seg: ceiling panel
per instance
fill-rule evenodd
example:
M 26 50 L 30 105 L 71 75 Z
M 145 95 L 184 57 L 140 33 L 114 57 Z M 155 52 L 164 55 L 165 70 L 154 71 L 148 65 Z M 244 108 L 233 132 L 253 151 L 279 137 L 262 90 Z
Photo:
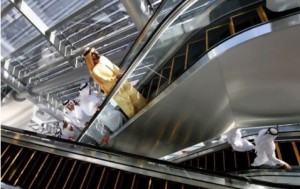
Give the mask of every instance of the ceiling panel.
M 16 8 L 12 7 L 7 13 L 1 17 L 1 57 L 5 57 L 15 50 L 23 45 L 28 42 L 35 37 L 39 35 L 39 33 L 30 23 Z

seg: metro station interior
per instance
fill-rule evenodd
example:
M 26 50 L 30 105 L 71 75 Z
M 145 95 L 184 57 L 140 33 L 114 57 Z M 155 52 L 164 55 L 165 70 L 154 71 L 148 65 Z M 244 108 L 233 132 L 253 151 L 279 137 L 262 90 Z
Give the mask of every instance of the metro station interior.
M 243 188 L 300 188 L 300 182 L 300 36 L 300 0 L 68 0 L 1 0 L 1 189 L 52 188 L 161 189 Z M 101 64 L 107 59 L 107 71 L 114 75 L 114 83 L 108 93 L 103 83 L 97 81 L 95 68 Z M 146 102 L 130 116 L 119 98 L 134 106 L 128 91 L 135 91 L 135 97 Z M 96 98 L 90 114 L 86 113 L 82 93 L 85 89 Z M 261 146 L 265 146 L 265 163 L 255 164 L 259 161 Z M 236 132 L 240 137 L 231 143 L 231 134 Z M 117 75 L 108 65 L 112 63 L 121 74 Z M 243 150 L 237 149 L 237 141 L 242 142 Z M 99 53 L 98 63 L 94 60 L 95 50 Z M 258 139 L 269 137 L 270 141 L 264 142 Z M 245 151 L 245 142 L 252 147 Z M 89 61 L 93 62 L 94 68 L 90 68 Z M 85 114 L 85 121 L 77 121 L 82 118 Z M 72 101 L 74 108 L 68 108 Z

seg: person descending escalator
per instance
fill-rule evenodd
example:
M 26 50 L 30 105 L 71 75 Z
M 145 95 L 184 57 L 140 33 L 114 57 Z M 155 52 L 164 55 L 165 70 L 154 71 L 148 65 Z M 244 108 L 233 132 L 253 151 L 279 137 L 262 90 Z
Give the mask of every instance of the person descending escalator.
M 274 128 L 271 128 L 267 129 L 263 129 L 259 131 L 258 136 L 254 139 L 255 145 L 256 157 L 251 165 L 254 166 L 260 166 L 264 164 L 264 165 L 273 166 L 279 165 L 283 166 L 286 170 L 292 170 L 291 166 L 287 163 L 277 158 L 275 152 L 275 145 L 274 141 L 278 134 L 278 130 Z

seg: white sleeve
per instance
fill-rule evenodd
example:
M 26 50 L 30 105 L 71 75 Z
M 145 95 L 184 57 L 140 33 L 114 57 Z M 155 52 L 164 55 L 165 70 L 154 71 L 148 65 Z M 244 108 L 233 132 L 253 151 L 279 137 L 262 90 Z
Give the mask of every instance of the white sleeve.
M 275 151 L 271 149 L 269 149 L 265 151 L 267 158 L 277 164 L 283 165 L 287 164 L 287 163 L 277 158 L 276 159 Z

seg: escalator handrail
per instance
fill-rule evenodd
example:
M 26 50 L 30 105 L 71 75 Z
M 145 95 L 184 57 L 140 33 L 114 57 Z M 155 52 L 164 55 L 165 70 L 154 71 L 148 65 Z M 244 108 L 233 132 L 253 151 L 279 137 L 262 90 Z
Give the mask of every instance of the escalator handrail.
M 107 154 L 120 156 L 126 156 L 132 158 L 140 159 L 149 162 L 160 165 L 166 165 L 176 169 L 189 171 L 212 176 L 217 176 L 222 178 L 238 180 L 239 181 L 247 182 L 251 184 L 264 185 L 264 186 L 275 187 L 286 187 L 286 184 L 275 183 L 253 179 L 241 176 L 234 175 L 222 172 L 218 172 L 209 170 L 202 169 L 191 167 L 187 167 L 183 165 L 161 160 L 155 159 L 149 157 L 141 156 L 135 154 L 131 154 L 124 152 L 111 152 L 111 150 L 107 149 L 96 148 L 96 147 L 85 144 L 69 141 L 63 139 L 59 139 L 55 137 L 43 137 L 39 134 L 29 131 L 22 130 L 1 125 L 1 133 L 2 137 L 7 137 L 2 135 L 4 134 L 3 130 L 6 130 L 11 131 L 17 133 L 27 134 L 29 135 L 33 134 L 33 135 L 41 138 L 46 138 L 51 139 L 51 142 L 57 141 L 60 142 L 76 145 L 76 147 L 85 147 L 89 149 L 89 150 L 100 151 Z M 52 145 L 51 147 L 44 145 L 48 148 L 57 149 L 64 151 L 63 149 L 56 148 Z M 41 147 L 41 144 L 37 144 L 32 140 L 26 142 L 32 143 L 36 145 L 40 145 Z M 83 155 L 87 157 L 98 158 L 93 156 L 88 155 Z M 292 187 L 294 186 L 292 185 L 288 185 Z M 76 153 L 82 155 L 84 154 Z
M 159 16 L 162 10 L 167 2 L 168 1 L 162 1 L 159 6 L 151 17 L 148 21 L 147 23 L 139 35 L 136 39 L 134 43 L 120 64 L 121 69 L 127 60 L 128 61 L 130 55 L 137 49 L 140 44 L 140 42 L 145 40 L 146 36 L 146 35 L 154 22 Z M 139 51 L 138 51 L 133 59 L 134 60 L 135 58 L 139 53 L 141 49 L 141 47 Z
M 193 152 L 189 152 L 191 153 L 187 156 L 183 156 L 175 158 L 173 158 L 166 161 L 172 161 L 177 163 L 181 163 L 182 162 L 187 161 L 194 158 L 195 155 L 197 157 L 199 153 L 203 153 L 202 155 L 208 154 L 209 153 L 204 153 L 202 152 L 209 151 L 215 148 L 225 146 L 223 145 L 230 146 L 230 144 L 226 141 L 224 140 L 219 143 L 215 144 L 212 146 L 204 147 L 200 148 L 197 150 Z M 292 133 L 300 133 L 300 131 L 296 130 L 290 130 L 288 131 L 279 131 L 279 134 L 275 141 L 280 141 L 280 137 L 281 138 L 279 135 L 281 134 Z M 250 137 L 250 139 L 251 141 L 251 137 L 257 136 L 258 134 L 258 132 L 257 132 L 250 134 L 242 135 L 242 138 L 246 138 L 248 141 Z M 295 123 L 297 124 L 293 124 L 292 126 L 300 126 L 300 123 Z M 214 141 L 214 139 L 212 139 L 208 141 Z M 286 125 L 281 125 L 284 127 L 286 127 Z M 270 126 L 266 127 L 265 128 L 269 128 L 269 127 Z M 186 157 L 190 157 L 191 158 L 186 158 Z M 264 129 L 264 128 L 260 128 L 260 129 Z M 280 128 L 280 125 L 278 125 L 279 126 Z M 272 127 L 271 125 L 270 127 Z M 184 159 L 185 158 L 187 159 Z M 184 160 L 181 160 L 182 159 Z

